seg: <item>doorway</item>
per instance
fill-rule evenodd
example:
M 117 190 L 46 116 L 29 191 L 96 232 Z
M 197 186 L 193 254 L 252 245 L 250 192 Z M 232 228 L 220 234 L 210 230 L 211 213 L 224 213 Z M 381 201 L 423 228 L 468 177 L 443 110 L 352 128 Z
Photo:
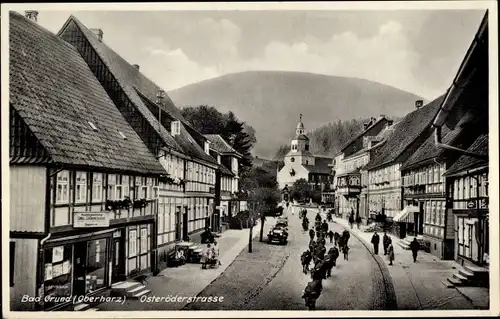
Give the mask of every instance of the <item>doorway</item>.
M 181 206 L 177 206 L 176 208 L 175 217 L 175 240 L 178 241 L 182 239 L 182 227 L 181 229 L 182 220 L 181 213 L 182 215 Z
M 86 275 L 87 253 L 87 242 L 80 242 L 74 244 L 74 258 L 73 263 L 74 267 L 73 272 L 73 295 L 78 296 L 85 295 L 86 291 Z
M 124 280 L 126 276 L 125 275 L 125 250 L 124 235 L 122 230 L 119 238 L 113 238 L 112 243 L 113 254 L 112 263 L 112 283 Z
M 184 207 L 184 212 L 182 218 L 182 236 L 183 240 L 188 240 L 188 207 Z

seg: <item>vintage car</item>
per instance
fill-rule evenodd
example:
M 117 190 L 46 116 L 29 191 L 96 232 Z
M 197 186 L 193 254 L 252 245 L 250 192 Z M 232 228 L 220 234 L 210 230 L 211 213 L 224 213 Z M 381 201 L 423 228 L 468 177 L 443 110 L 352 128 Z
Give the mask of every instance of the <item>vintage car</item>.
M 288 218 L 286 217 L 281 217 L 277 218 L 276 222 L 276 226 L 281 226 L 288 227 Z
M 283 244 L 287 244 L 288 234 L 287 228 L 283 226 L 275 225 L 270 231 L 268 235 L 268 243 L 279 242 L 277 243 Z
M 275 208 L 274 208 L 269 211 L 265 212 L 264 215 L 268 217 L 278 217 L 283 215 L 284 208 L 283 206 L 279 206 Z

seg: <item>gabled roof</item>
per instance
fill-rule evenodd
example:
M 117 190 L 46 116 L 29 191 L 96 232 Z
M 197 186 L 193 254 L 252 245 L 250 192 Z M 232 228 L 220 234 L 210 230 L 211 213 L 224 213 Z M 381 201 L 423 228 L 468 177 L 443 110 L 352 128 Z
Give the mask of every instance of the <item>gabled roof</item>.
M 444 174 L 446 176 L 452 175 L 463 171 L 480 167 L 488 165 L 488 161 L 483 160 L 466 155 L 462 155 Z M 488 146 L 489 138 L 489 134 L 484 134 L 479 136 L 476 140 L 468 149 L 468 151 L 482 155 L 489 155 L 489 144 Z
M 332 163 L 333 159 L 331 158 L 315 156 L 315 165 L 303 165 L 308 171 L 309 173 L 322 174 L 329 174 L 332 172 L 332 168 L 328 165 Z
M 19 14 L 11 10 L 10 15 L 10 104 L 51 157 L 54 163 L 100 169 L 117 170 L 135 172 L 145 174 L 161 174 L 166 172 L 115 106 L 84 60 L 76 49 L 59 37 Z M 89 122 L 96 126 L 95 131 Z M 121 137 L 120 131 L 126 138 Z
M 173 139 L 180 148 L 183 154 L 200 159 L 213 164 L 216 164 L 216 160 L 211 156 L 204 151 L 189 133 L 186 127 L 181 125 L 180 130 L 180 134 L 173 136 Z M 141 94 L 138 94 L 145 105 L 149 105 L 154 104 Z M 170 119 L 176 121 L 169 113 Z M 157 106 L 156 104 L 153 105 Z
M 132 65 L 123 59 L 119 54 L 114 51 L 103 42 L 99 41 L 96 35 L 75 17 L 71 16 L 65 24 L 59 33 L 61 33 L 69 23 L 74 22 L 116 79 L 127 96 L 152 127 L 157 131 L 169 147 L 174 148 L 181 147 L 183 152 L 187 152 L 191 155 L 214 164 L 215 162 L 211 156 L 198 155 L 203 154 L 208 155 L 204 152 L 193 151 L 192 147 L 189 149 L 184 149 L 183 145 L 178 145 L 169 133 L 167 129 L 160 125 L 158 121 L 148 109 L 138 92 L 150 101 L 156 101 L 156 95 L 161 88 L 145 76 L 137 69 Z M 195 134 L 196 139 L 205 139 L 202 134 L 193 129 L 184 118 L 179 110 L 165 92 L 165 97 L 162 110 L 177 120 L 181 121 L 182 125 L 186 128 L 185 134 L 189 135 Z M 182 139 L 187 140 L 187 137 Z
M 366 170 L 370 170 L 392 162 L 398 158 L 415 140 L 419 135 L 429 128 L 438 111 L 444 95 L 406 115 L 398 124 L 394 125 L 394 130 L 384 144 L 374 152 L 369 163 L 362 169 Z
M 363 136 L 373 128 L 379 123 L 383 120 L 389 121 L 388 120 L 386 117 L 380 117 L 373 122 L 365 129 L 354 137 L 341 147 L 340 151 L 337 153 L 339 154 L 343 153 L 345 149 L 361 137 Z
M 210 143 L 210 148 L 214 151 L 221 154 L 229 153 L 239 157 L 243 156 L 239 153 L 228 143 L 218 134 L 205 134 L 204 136 L 207 138 Z

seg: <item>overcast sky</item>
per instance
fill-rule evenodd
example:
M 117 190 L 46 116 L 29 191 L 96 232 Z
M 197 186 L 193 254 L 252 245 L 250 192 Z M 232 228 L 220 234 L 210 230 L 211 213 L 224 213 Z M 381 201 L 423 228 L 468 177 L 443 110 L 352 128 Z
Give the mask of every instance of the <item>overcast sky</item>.
M 274 70 L 301 71 L 331 75 L 357 77 L 375 81 L 393 86 L 431 99 L 443 93 L 451 83 L 481 21 L 485 10 L 451 11 L 447 10 L 367 11 L 151 11 L 40 11 L 38 23 L 56 34 L 71 13 L 89 28 L 102 28 L 105 42 L 132 64 L 139 64 L 142 72 L 167 90 L 174 89 L 192 83 L 230 73 L 251 70 Z

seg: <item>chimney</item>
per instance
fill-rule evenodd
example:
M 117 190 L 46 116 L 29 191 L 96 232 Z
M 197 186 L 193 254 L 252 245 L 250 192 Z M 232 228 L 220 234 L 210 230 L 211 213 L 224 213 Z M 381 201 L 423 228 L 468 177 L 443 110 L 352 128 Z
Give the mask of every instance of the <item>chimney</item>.
M 138 70 L 140 69 L 139 65 L 138 64 L 134 64 L 133 67 Z
M 101 43 L 103 39 L 103 33 L 102 29 L 90 29 L 90 31 L 94 33 L 94 34 L 98 39 Z
M 33 22 L 37 22 L 38 13 L 39 13 L 38 11 L 34 10 L 29 10 L 25 11 L 25 17 L 33 21 Z
M 416 99 L 415 104 L 416 109 L 418 109 L 423 106 L 423 100 L 417 100 Z

